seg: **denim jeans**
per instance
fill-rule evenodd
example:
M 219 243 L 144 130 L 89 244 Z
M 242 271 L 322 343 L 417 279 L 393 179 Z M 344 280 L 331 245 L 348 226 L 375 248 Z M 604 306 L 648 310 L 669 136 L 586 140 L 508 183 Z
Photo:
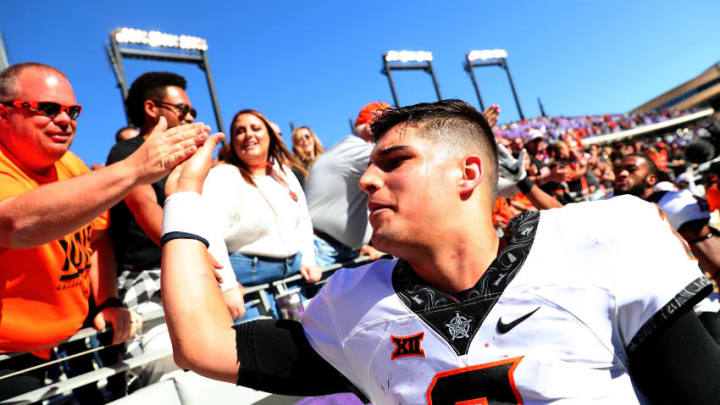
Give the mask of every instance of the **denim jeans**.
M 317 264 L 322 268 L 323 268 L 336 263 L 342 263 L 357 258 L 359 255 L 359 249 L 357 250 L 351 249 L 345 246 L 332 243 L 315 235 L 314 238 L 314 250 Z
M 256 285 L 268 283 L 291 276 L 298 273 L 302 262 L 302 254 L 299 252 L 294 255 L 286 258 L 281 259 L 257 256 L 250 256 L 239 253 L 231 253 L 229 256 L 231 264 L 238 282 L 244 286 L 248 287 Z M 250 306 L 246 306 L 246 314 L 241 318 L 234 320 L 240 322 L 252 319 L 265 314 L 257 304 Z M 268 298 L 270 305 L 271 316 L 278 317 L 278 313 L 274 297 L 268 293 Z

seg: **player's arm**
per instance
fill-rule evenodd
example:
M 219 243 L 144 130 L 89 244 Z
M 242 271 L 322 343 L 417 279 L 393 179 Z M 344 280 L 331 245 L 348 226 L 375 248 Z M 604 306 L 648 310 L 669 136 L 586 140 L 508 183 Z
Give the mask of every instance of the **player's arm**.
M 172 343 L 175 362 L 181 367 L 189 369 L 208 377 L 234 383 L 237 379 L 238 368 L 240 364 L 235 352 L 235 336 L 230 315 L 224 304 L 212 267 L 207 257 L 206 246 L 200 241 L 192 239 L 176 239 L 165 243 L 162 249 L 162 269 L 161 273 L 162 297 L 166 320 Z
M 623 261 L 628 262 L 628 269 L 623 272 L 624 282 L 617 284 L 616 302 L 618 306 L 617 324 L 621 335 L 628 336 L 626 351 L 630 367 L 629 371 L 638 389 L 650 399 L 653 404 L 675 403 L 696 404 L 716 403 L 720 395 L 720 385 L 714 383 L 720 373 L 720 346 L 708 331 L 695 313 L 694 307 L 712 292 L 712 283 L 698 272 L 697 262 L 680 236 L 674 232 L 663 211 L 656 207 L 639 209 L 642 203 L 633 197 L 622 196 L 610 201 L 625 201 L 627 210 L 619 216 L 623 222 L 633 222 L 633 226 L 617 236 L 621 246 L 634 246 L 632 254 L 623 257 Z
M 720 397 L 720 384 L 716 384 L 720 371 L 720 315 L 712 313 L 702 313 L 699 318 L 692 309 L 688 309 L 662 330 L 628 353 L 631 375 L 635 383 L 642 393 L 650 399 L 652 404 L 707 404 L 716 403 Z
M 187 158 L 207 137 L 208 128 L 201 124 L 192 124 L 178 127 L 165 131 L 166 124 L 163 118 L 143 146 L 126 160 L 74 178 L 48 184 L 16 196 L 0 200 L 0 247 L 17 249 L 34 247 L 57 239 L 83 226 L 119 201 L 134 187 L 140 184 L 149 184 L 165 176 L 173 167 Z
M 141 185 L 132 189 L 124 199 L 125 203 L 132 214 L 135 220 L 143 231 L 155 244 L 159 246 L 162 228 L 162 207 L 158 204 L 157 197 L 151 185 Z
M 201 147 L 196 155 L 171 173 L 166 184 L 167 199 L 164 213 L 162 259 L 162 299 L 176 363 L 205 376 L 229 382 L 235 382 L 255 388 L 277 393 L 311 395 L 350 391 L 343 378 L 312 349 L 299 323 L 284 321 L 251 322 L 233 327 L 232 320 L 224 304 L 207 251 L 207 244 L 217 243 L 217 237 L 205 230 L 208 239 L 202 236 L 204 221 L 196 221 L 204 206 L 200 197 L 203 181 L 209 169 L 214 146 L 222 137 L 215 136 Z
M 210 264 L 207 258 L 206 247 L 202 242 L 191 239 L 174 239 L 163 245 L 162 264 L 163 305 L 172 343 L 175 362 L 181 367 L 192 370 L 207 377 L 243 385 L 256 389 L 287 395 L 321 395 L 351 391 L 351 386 L 343 377 L 313 350 L 303 332 L 299 322 L 270 320 L 249 322 L 233 327 L 233 323 L 224 303 Z

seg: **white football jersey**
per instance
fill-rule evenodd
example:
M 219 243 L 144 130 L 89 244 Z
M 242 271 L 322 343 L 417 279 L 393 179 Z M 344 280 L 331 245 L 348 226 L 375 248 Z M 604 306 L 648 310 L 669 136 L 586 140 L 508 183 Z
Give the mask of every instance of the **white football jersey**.
M 354 384 L 374 404 L 537 404 L 552 403 L 634 404 L 647 402 L 636 390 L 627 371 L 627 354 L 681 310 L 695 304 L 712 290 L 708 280 L 699 276 L 697 262 L 687 255 L 686 245 L 673 234 L 660 209 L 629 195 L 605 201 L 569 205 L 560 209 L 525 214 L 513 220 L 506 246 L 473 288 L 451 296 L 423 282 L 404 261 L 382 260 L 360 268 L 339 270 L 309 305 L 303 319 L 304 331 L 315 350 Z

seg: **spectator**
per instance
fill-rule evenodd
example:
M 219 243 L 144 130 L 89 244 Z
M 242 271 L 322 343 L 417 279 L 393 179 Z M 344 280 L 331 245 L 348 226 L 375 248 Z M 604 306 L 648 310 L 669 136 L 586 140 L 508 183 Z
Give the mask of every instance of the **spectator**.
M 121 128 L 117 131 L 115 135 L 115 139 L 116 143 L 138 136 L 140 132 L 137 128 L 130 126 L 125 127 Z
M 317 160 L 324 151 L 323 145 L 312 129 L 306 126 L 302 126 L 295 129 L 292 134 L 293 152 L 295 157 L 300 164 L 300 168 L 293 168 L 293 172 L 299 180 L 304 191 L 307 175 Z
M 657 186 L 659 182 L 660 173 L 651 158 L 643 154 L 632 154 L 625 157 L 617 172 L 614 190 L 615 196 L 629 194 L 656 203 L 663 210 L 674 229 L 684 238 L 699 261 L 700 267 L 717 281 L 720 276 L 720 240 L 717 235 L 717 231 L 711 228 L 708 224 L 710 218 L 708 204 L 702 199 L 695 196 L 688 190 L 666 190 L 658 191 Z
M 162 208 L 165 198 L 164 189 L 166 178 L 162 177 L 149 184 L 143 184 L 133 188 L 125 198 L 111 209 L 111 221 L 110 232 L 118 265 L 117 271 L 119 292 L 123 303 L 141 314 L 161 310 L 160 289 L 160 237 L 162 225 Z M 107 164 L 124 161 L 142 147 L 147 141 L 152 129 L 161 119 L 167 122 L 167 127 L 172 128 L 193 122 L 196 113 L 185 91 L 186 81 L 181 75 L 165 72 L 148 72 L 138 77 L 131 85 L 126 102 L 126 107 L 133 125 L 140 129 L 139 135 L 116 144 L 108 155 Z M 144 326 L 142 336 L 128 343 L 126 350 L 128 357 L 171 347 L 166 327 L 162 319 Z M 148 364 L 139 371 L 141 385 L 153 383 L 167 372 L 177 368 L 170 358 Z
M 99 313 L 94 319 L 94 326 L 101 331 L 108 323 L 113 325 L 115 342 L 121 341 L 133 335 L 141 325 L 141 319 L 122 305 L 118 297 L 112 248 L 107 233 L 107 210 L 137 185 L 150 183 L 167 174 L 174 165 L 188 157 L 207 136 L 199 126 L 188 126 L 165 132 L 166 122 L 160 122 L 144 146 L 124 162 L 91 172 L 69 149 L 74 139 L 78 117 L 81 111 L 67 77 L 56 68 L 38 63 L 21 63 L 9 67 L 0 74 L 0 269 L 0 353 L 29 351 L 33 353 L 10 367 L 3 362 L 1 375 L 41 363 L 50 356 L 50 346 L 77 332 L 88 313 L 88 299 L 91 292 L 98 305 Z M 44 385 L 44 369 L 40 369 L 0 382 L 0 397 L 8 397 Z
M 521 151 L 525 148 L 524 139 L 520 137 L 516 137 L 511 139 L 510 148 L 513 156 L 516 158 L 519 156 L 520 151 Z
M 318 264 L 323 267 L 328 265 L 353 259 L 365 253 L 375 258 L 383 255 L 368 245 L 372 229 L 368 223 L 367 196 L 357 187 L 357 182 L 368 164 L 373 146 L 371 142 L 370 123 L 384 110 L 390 108 L 389 104 L 382 102 L 375 102 L 365 105 L 359 112 L 352 135 L 346 137 L 319 158 L 311 171 L 310 180 L 307 184 L 307 200 L 315 235 L 315 255 Z
M 223 230 L 226 250 L 212 251 L 214 257 L 226 267 L 232 267 L 237 281 L 244 287 L 267 283 L 299 273 L 308 281 L 318 281 L 321 276 L 321 269 L 317 266 L 313 249 L 313 234 L 304 194 L 297 180 L 288 168 L 295 160 L 263 114 L 254 110 L 241 110 L 233 118 L 230 132 L 231 138 L 221 150 L 219 156 L 221 163 L 212 169 L 204 186 L 204 196 L 215 219 L 214 226 Z M 226 301 L 243 300 L 237 289 L 226 292 Z M 258 308 L 252 307 L 242 320 L 254 318 L 260 314 Z M 242 318 L 243 311 L 233 313 L 233 318 Z M 272 299 L 271 308 L 276 309 Z
M 708 203 L 710 212 L 713 212 L 720 209 L 720 162 L 713 162 L 709 169 L 709 173 L 707 182 L 706 187 L 706 196 Z
M 560 202 L 535 185 L 529 177 L 527 171 L 530 166 L 530 161 L 526 150 L 521 150 L 517 159 L 502 145 L 498 144 L 498 164 L 500 173 L 497 184 L 497 197 L 493 208 L 492 221 L 499 236 L 506 233 L 505 227 L 509 224 L 512 217 L 522 212 L 538 209 L 558 208 L 562 206 Z

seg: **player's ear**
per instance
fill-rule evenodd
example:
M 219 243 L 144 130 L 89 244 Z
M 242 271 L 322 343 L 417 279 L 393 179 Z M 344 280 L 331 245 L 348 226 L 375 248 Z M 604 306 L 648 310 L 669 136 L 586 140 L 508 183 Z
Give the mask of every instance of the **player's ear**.
M 462 164 L 462 177 L 459 182 L 459 187 L 460 195 L 464 198 L 470 195 L 480 184 L 484 176 L 482 164 L 482 159 L 477 155 L 468 155 L 464 157 Z

